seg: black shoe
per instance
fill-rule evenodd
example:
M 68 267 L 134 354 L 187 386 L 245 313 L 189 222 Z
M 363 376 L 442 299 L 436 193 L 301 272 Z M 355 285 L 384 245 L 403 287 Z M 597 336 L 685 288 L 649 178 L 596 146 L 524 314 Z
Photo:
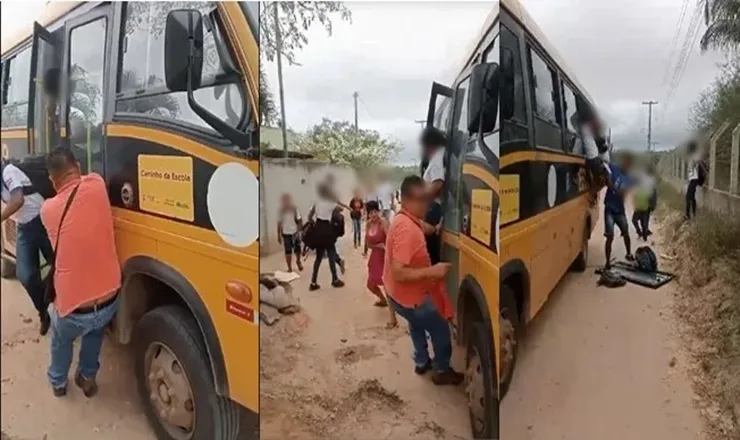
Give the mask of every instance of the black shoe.
M 322 287 L 316 283 L 311 283 L 309 287 L 309 291 L 315 291 L 320 289 Z
M 416 365 L 414 371 L 417 375 L 423 375 L 428 372 L 431 368 L 432 364 L 431 360 L 428 360 L 423 366 Z
M 82 376 L 78 371 L 75 376 L 75 383 L 83 392 L 86 397 L 90 398 L 96 395 L 98 391 L 98 387 L 95 379 L 87 379 Z
M 45 336 L 48 332 L 50 327 L 50 318 L 49 313 L 45 311 L 39 314 L 39 316 L 40 325 L 39 326 L 39 333 L 41 336 Z
M 345 286 L 345 283 L 341 280 L 338 279 L 338 280 L 333 281 L 331 285 L 336 288 L 340 288 Z
M 464 375 L 455 371 L 451 368 L 448 368 L 447 370 L 440 372 L 435 372 L 432 378 L 432 382 L 436 385 L 460 385 L 464 380 Z
M 58 388 L 53 388 L 53 395 L 58 398 L 60 398 L 66 396 L 67 392 L 67 387 L 65 386 Z

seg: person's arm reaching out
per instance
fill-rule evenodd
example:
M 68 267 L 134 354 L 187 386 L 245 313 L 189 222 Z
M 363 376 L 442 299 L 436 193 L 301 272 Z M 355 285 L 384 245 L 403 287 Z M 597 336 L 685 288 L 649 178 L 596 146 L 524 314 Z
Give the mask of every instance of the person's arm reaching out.
M 412 282 L 426 280 L 434 280 L 444 278 L 450 267 L 450 263 L 438 263 L 431 267 L 419 268 L 410 267 L 412 259 L 417 252 L 422 251 L 425 245 L 423 240 L 416 242 L 414 240 L 414 231 L 407 226 L 399 226 L 387 242 L 391 249 L 392 254 L 391 265 L 391 273 L 395 281 L 400 282 Z

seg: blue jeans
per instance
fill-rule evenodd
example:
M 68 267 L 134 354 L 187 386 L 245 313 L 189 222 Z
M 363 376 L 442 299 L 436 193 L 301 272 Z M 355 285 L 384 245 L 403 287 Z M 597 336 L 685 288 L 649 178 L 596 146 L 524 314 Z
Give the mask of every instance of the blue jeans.
M 42 280 L 39 253 L 43 254 L 44 259 L 48 262 L 53 259 L 53 250 L 46 231 L 39 216 L 24 224 L 18 223 L 17 228 L 16 257 L 16 277 L 25 289 L 30 297 L 36 310 L 41 314 L 45 311 L 46 307 L 44 299 L 45 291 L 45 286 Z
M 99 369 L 99 360 L 105 328 L 113 318 L 118 309 L 119 297 L 112 304 L 93 312 L 84 314 L 72 313 L 62 318 L 59 317 L 53 304 L 48 309 L 51 320 L 51 363 L 48 370 L 48 379 L 53 388 L 60 388 L 66 386 L 73 355 L 73 343 L 76 338 L 81 337 L 78 365 L 77 371 L 86 379 L 94 379 Z
M 421 304 L 411 308 L 405 307 L 397 303 L 392 297 L 388 296 L 389 303 L 395 312 L 407 320 L 414 351 L 413 359 L 416 365 L 420 367 L 426 365 L 430 359 L 427 343 L 427 332 L 430 338 L 435 355 L 433 365 L 435 371 L 442 372 L 449 369 L 452 352 L 451 335 L 449 324 L 438 311 L 428 295 Z
M 356 246 L 360 246 L 361 244 L 361 218 L 352 218 L 353 233 L 354 245 Z

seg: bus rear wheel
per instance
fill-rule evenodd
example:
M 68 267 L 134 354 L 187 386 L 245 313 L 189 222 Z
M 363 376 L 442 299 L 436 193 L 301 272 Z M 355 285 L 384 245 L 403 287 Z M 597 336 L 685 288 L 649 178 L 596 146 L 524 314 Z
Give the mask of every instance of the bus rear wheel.
M 494 349 L 490 341 L 490 332 L 482 322 L 474 321 L 468 331 L 466 358 L 465 382 L 468 401 L 471 428 L 474 439 L 488 439 L 497 438 L 499 427 L 499 410 L 496 380 L 496 371 L 494 363 Z
M 225 440 L 236 440 L 239 433 L 239 407 L 234 403 L 216 394 L 206 350 L 199 334 L 199 327 L 190 314 L 181 307 L 169 305 L 156 308 L 145 314 L 137 324 L 134 337 L 134 353 L 137 384 L 149 422 L 158 440 L 197 440 L 202 439 Z
M 517 358 L 521 334 L 521 326 L 517 304 L 515 295 L 512 289 L 505 285 L 501 285 L 500 294 L 500 312 L 499 316 L 500 334 L 500 362 L 501 376 L 500 395 L 502 399 L 505 396 L 508 390 L 512 380 Z

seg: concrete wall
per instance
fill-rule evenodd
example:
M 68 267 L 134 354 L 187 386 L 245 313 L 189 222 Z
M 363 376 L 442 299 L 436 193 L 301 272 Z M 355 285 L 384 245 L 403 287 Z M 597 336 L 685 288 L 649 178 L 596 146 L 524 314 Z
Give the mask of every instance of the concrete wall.
M 310 209 L 316 200 L 316 185 L 325 179 L 328 173 L 332 173 L 336 181 L 336 188 L 341 201 L 348 202 L 357 186 L 357 178 L 354 170 L 348 167 L 331 164 L 319 160 L 262 158 L 261 162 L 260 213 L 260 255 L 268 255 L 282 250 L 277 240 L 277 226 L 280 197 L 283 193 L 290 193 L 303 217 L 306 218 Z

